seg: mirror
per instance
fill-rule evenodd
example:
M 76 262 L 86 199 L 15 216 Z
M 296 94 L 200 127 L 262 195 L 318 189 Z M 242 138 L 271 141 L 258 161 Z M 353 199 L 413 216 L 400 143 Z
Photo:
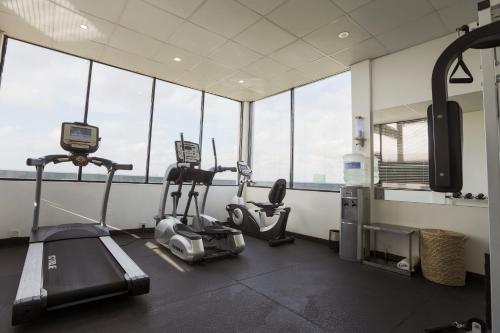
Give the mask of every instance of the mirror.
M 485 137 L 482 100 L 482 92 L 474 92 L 448 98 L 459 103 L 463 112 L 463 182 L 462 195 L 447 193 L 438 193 L 430 190 L 429 185 L 428 141 L 427 120 L 427 107 L 431 104 L 431 100 L 386 109 L 373 111 L 373 121 L 372 136 L 374 152 L 374 170 L 375 198 L 386 200 L 462 205 L 487 206 L 487 199 L 481 199 L 481 193 L 487 196 L 487 182 Z

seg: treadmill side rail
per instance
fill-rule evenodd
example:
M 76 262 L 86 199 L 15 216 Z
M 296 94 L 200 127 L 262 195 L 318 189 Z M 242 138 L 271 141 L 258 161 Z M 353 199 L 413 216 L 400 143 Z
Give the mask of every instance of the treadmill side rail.
M 150 284 L 149 276 L 141 270 L 138 266 L 118 245 L 110 236 L 104 236 L 99 238 L 105 246 L 119 264 L 125 272 L 125 276 L 124 276 L 127 281 L 130 295 L 137 295 L 144 294 L 149 292 Z
M 46 305 L 47 292 L 43 289 L 43 243 L 31 243 L 29 246 L 24 265 L 19 285 L 13 307 L 12 318 L 12 324 L 14 325 L 32 320 L 40 316 Z

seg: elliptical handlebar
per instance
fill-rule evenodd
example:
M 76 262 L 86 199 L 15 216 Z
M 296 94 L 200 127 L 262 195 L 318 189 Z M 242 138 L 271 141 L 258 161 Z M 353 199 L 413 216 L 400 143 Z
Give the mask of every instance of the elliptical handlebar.
M 186 154 L 184 140 L 183 132 L 180 133 L 181 140 L 181 144 L 183 156 L 183 162 L 186 163 Z

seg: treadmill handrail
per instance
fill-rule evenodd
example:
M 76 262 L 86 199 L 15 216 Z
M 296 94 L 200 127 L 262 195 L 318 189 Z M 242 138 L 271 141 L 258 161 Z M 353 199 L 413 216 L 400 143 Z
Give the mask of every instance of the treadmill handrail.
M 28 158 L 26 162 L 27 166 L 36 166 L 36 179 L 35 196 L 32 231 L 36 231 L 39 227 L 39 219 L 41 195 L 41 191 L 43 179 L 43 174 L 45 166 L 51 163 L 57 164 L 72 161 L 73 155 L 54 154 L 56 155 L 49 155 L 38 158 Z M 133 166 L 132 164 L 118 164 L 108 159 L 97 157 L 88 157 L 88 162 L 100 167 L 103 166 L 107 169 L 107 176 L 105 185 L 105 189 L 102 202 L 100 218 L 99 222 L 102 226 L 106 226 L 106 218 L 107 208 L 112 181 L 116 170 L 132 170 Z
M 434 163 L 435 168 L 442 167 L 438 170 L 434 170 L 435 179 L 433 180 L 435 184 L 445 187 L 449 186 L 451 182 L 450 174 L 446 171 L 450 169 L 450 158 L 449 154 L 439 154 L 439 152 L 447 151 L 449 143 L 447 108 L 448 94 L 447 88 L 448 82 L 448 72 L 453 62 L 464 52 L 469 49 L 483 49 L 496 47 L 500 46 L 500 21 L 497 21 L 478 28 L 458 38 L 444 50 L 437 60 L 433 69 L 432 78 L 432 116 L 433 122 L 434 152 L 435 160 L 439 159 L 441 163 Z

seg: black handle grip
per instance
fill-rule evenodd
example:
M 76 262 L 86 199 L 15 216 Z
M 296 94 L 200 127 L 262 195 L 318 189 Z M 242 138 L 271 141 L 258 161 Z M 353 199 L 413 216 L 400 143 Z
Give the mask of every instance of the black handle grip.
M 463 84 L 468 84 L 473 82 L 473 78 L 451 78 L 450 76 L 449 82 L 454 84 L 458 83 Z
M 114 166 L 115 170 L 133 170 L 133 165 L 131 164 L 115 164 Z
M 237 172 L 237 171 L 236 167 L 226 167 L 218 166 L 217 168 L 217 172 L 224 172 L 226 171 Z
M 43 160 L 39 158 L 29 158 L 26 160 L 26 164 L 29 166 L 38 166 L 43 164 Z

